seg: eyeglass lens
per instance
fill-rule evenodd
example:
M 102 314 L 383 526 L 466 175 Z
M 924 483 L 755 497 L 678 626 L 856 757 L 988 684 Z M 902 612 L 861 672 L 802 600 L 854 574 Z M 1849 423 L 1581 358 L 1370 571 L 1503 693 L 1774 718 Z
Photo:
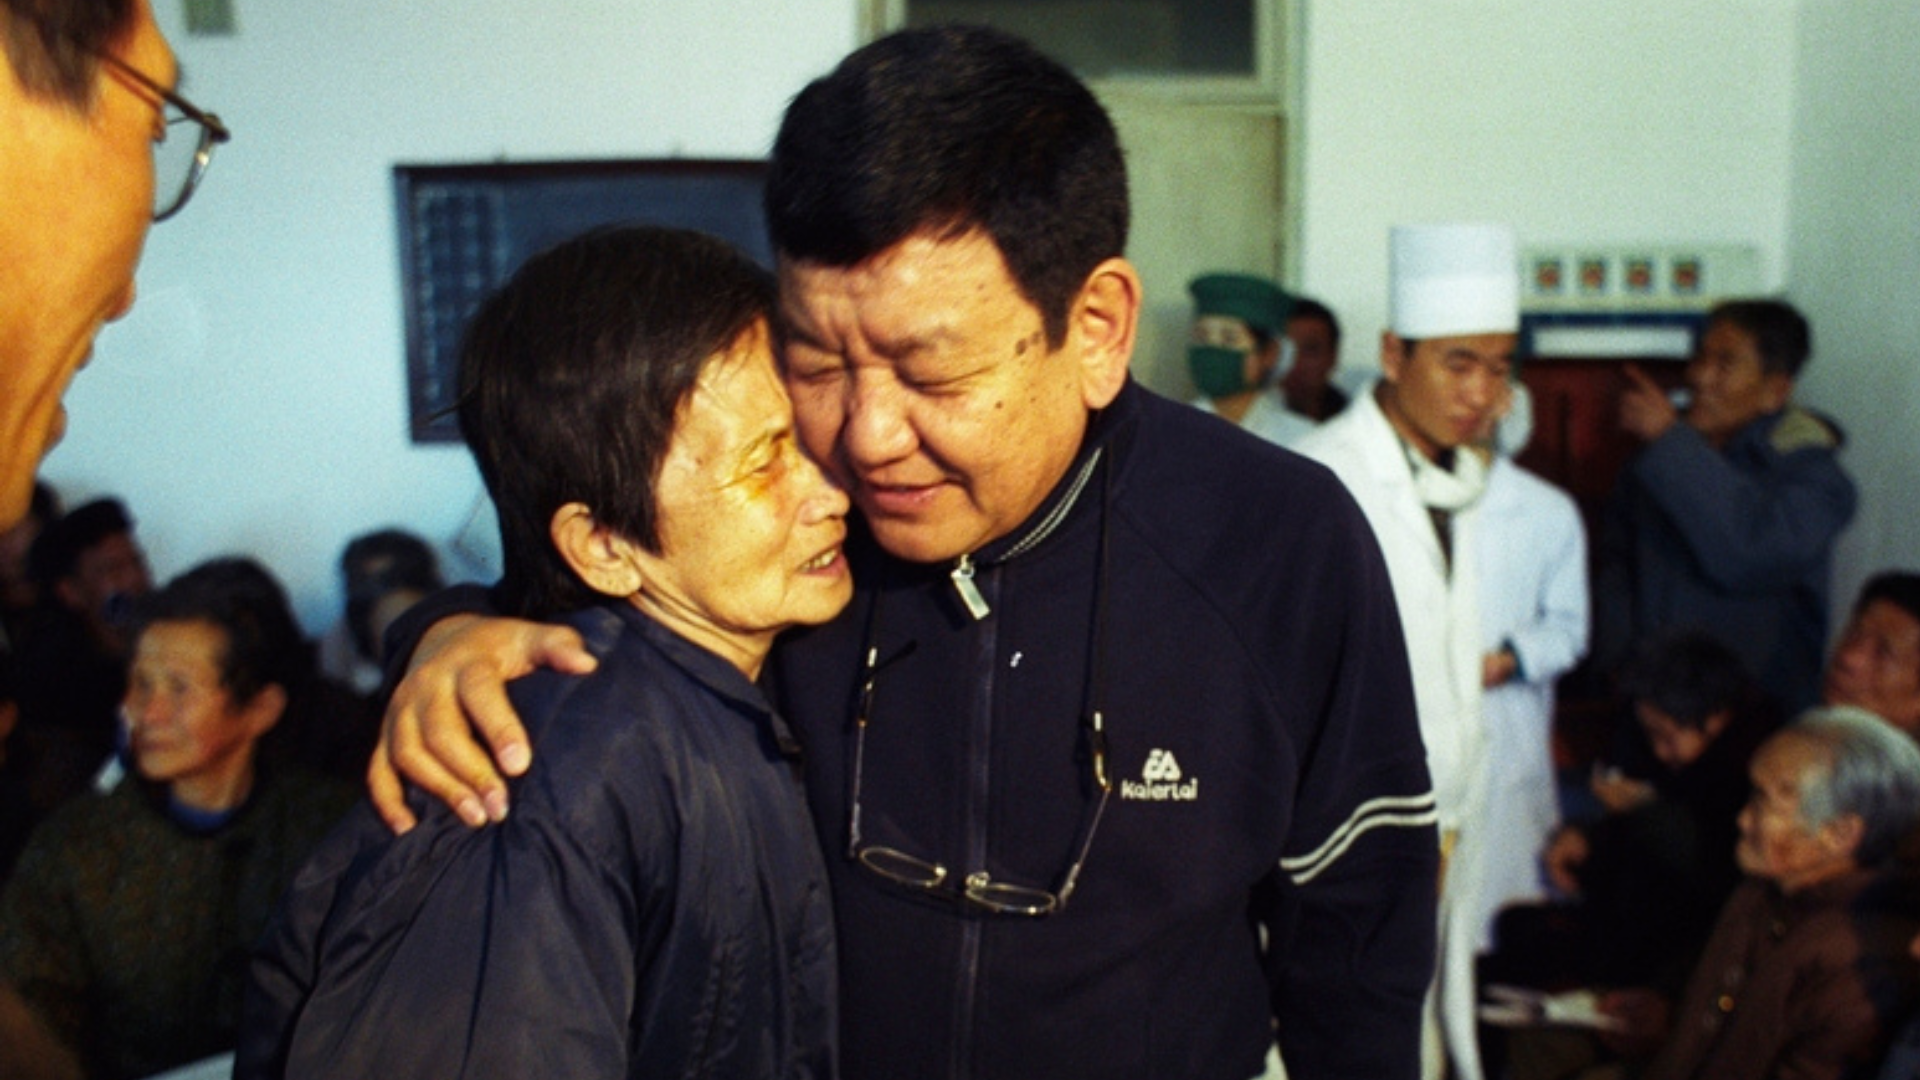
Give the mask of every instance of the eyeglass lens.
M 155 179 L 153 212 L 156 221 L 170 217 L 184 206 L 205 170 L 212 151 L 212 143 L 204 126 L 169 106 L 164 138 L 154 144 Z

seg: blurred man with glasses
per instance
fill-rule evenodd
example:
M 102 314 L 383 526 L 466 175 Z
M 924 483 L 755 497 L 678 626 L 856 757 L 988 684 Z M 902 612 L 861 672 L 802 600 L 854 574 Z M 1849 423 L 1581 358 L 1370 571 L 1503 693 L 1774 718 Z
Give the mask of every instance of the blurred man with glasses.
M 0 270 L 0 528 L 24 516 L 38 463 L 65 430 L 65 413 L 60 399 L 76 371 L 88 361 L 98 329 L 127 312 L 135 299 L 133 275 L 149 223 L 171 216 L 185 204 L 217 144 L 229 138 L 224 125 L 173 92 L 179 67 L 145 0 L 0 0 L 0 46 L 6 57 L 0 95 Z

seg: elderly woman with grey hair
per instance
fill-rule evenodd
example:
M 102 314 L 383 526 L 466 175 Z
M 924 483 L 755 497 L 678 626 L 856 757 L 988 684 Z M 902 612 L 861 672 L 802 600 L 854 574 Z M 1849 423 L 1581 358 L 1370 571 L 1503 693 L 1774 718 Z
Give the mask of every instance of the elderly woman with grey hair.
M 1729 900 L 1673 1018 L 1669 1036 L 1646 1074 L 1647 1080 L 1690 1078 L 1842 1077 L 1871 1068 L 1920 991 L 1920 968 L 1906 948 L 1920 926 L 1920 888 L 1893 856 L 1904 838 L 1920 827 L 1920 750 L 1911 739 L 1862 709 L 1834 707 L 1811 711 L 1761 745 L 1750 766 L 1754 793 L 1740 816 L 1737 857 L 1747 878 Z

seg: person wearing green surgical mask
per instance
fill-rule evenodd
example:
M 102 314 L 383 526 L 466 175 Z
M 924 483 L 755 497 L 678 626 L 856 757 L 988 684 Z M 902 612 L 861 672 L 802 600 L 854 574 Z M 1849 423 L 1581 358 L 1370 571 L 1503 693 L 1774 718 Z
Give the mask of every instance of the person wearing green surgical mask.
M 1189 370 L 1199 395 L 1194 404 L 1276 444 L 1288 445 L 1314 428 L 1313 422 L 1287 410 L 1283 399 L 1271 389 L 1284 373 L 1286 320 L 1293 305 L 1292 297 L 1269 279 L 1243 274 L 1213 273 L 1196 278 L 1188 285 L 1196 306 L 1188 357 Z

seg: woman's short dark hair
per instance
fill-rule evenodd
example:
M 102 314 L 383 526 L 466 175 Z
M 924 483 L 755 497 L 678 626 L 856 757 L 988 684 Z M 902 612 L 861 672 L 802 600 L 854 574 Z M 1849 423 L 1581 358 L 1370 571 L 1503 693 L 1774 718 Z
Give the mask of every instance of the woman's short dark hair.
M 621 225 L 590 232 L 533 257 L 478 311 L 468 329 L 460 364 L 458 422 L 495 505 L 500 524 L 504 565 L 499 601 L 517 615 L 545 616 L 587 605 L 598 599 L 553 548 L 549 528 L 553 513 L 571 501 L 586 504 L 597 521 L 650 551 L 660 551 L 653 485 L 673 434 L 677 414 L 708 360 L 736 343 L 756 323 L 770 320 L 776 292 L 772 274 L 721 240 L 687 230 Z
M 222 684 L 237 702 L 250 702 L 268 685 L 278 685 L 290 693 L 301 685 L 311 670 L 311 651 L 293 616 L 284 590 L 277 580 L 257 562 L 238 556 L 207 561 L 170 580 L 164 587 L 140 599 L 136 612 L 136 639 L 155 623 L 200 622 L 221 629 L 226 642 L 219 663 Z
M 0 44 L 16 77 L 30 95 L 64 102 L 78 109 L 91 105 L 100 55 L 133 24 L 135 0 L 0 0 Z
M 1783 374 L 1795 379 L 1812 353 L 1812 338 L 1809 323 L 1799 311 L 1784 301 L 1765 299 L 1728 300 L 1715 306 L 1708 312 L 1707 323 L 1726 322 L 1742 330 L 1753 338 L 1764 371 L 1770 374 Z
M 1073 73 L 1016 37 L 981 26 L 947 26 L 895 32 L 849 55 L 831 72 L 804 88 L 787 110 L 772 151 L 765 200 L 770 233 L 781 255 L 838 267 L 851 267 L 925 229 L 950 239 L 978 227 L 993 239 L 1025 298 L 1039 309 L 1051 348 L 1064 342 L 1070 306 L 1096 265 L 1124 253 L 1130 216 L 1126 172 L 1115 129 L 1103 107 Z
M 1655 706 L 1681 728 L 1700 730 L 1714 714 L 1737 710 L 1749 702 L 1753 682 L 1737 654 L 1716 639 L 1700 631 L 1684 630 L 1663 635 L 1641 644 L 1621 672 L 1620 691 L 1630 700 Z

